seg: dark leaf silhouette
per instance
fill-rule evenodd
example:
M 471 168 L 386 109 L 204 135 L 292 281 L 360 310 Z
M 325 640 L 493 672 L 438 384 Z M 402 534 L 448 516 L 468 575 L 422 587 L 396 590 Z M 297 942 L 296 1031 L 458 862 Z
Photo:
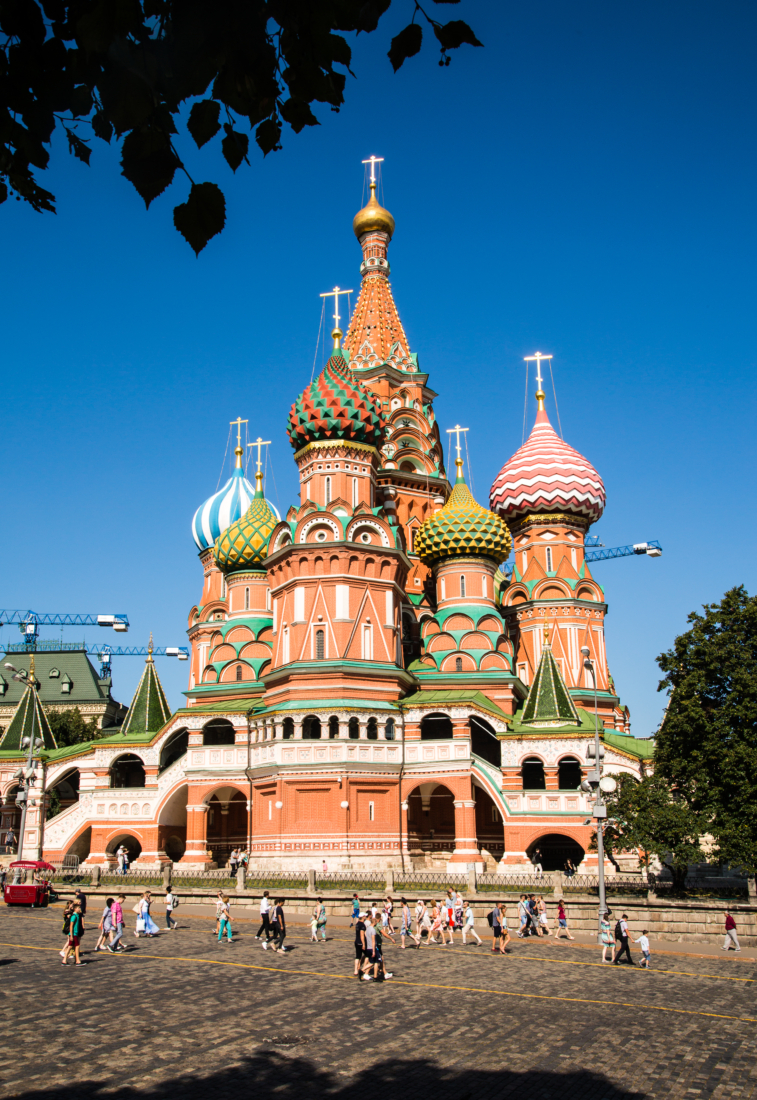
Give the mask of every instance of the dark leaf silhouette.
M 479 48 L 483 45 L 477 38 L 468 24 L 460 20 L 455 20 L 442 25 L 435 25 L 434 32 L 441 45 L 443 50 L 456 49 L 465 43 Z
M 219 117 L 220 113 L 220 103 L 213 100 L 204 99 L 194 104 L 191 109 L 188 120 L 187 126 L 198 147 L 203 147 L 220 129 Z
M 396 36 L 392 40 L 388 56 L 395 72 L 400 68 L 406 59 L 418 53 L 421 49 L 423 33 L 421 27 L 417 24 L 410 24 Z
M 91 157 L 91 150 L 88 145 L 79 138 L 73 131 L 66 127 L 66 133 L 70 152 L 74 154 L 79 159 L 88 165 Z
M 200 184 L 192 184 L 188 201 L 174 208 L 174 225 L 198 255 L 212 237 L 221 232 L 225 224 L 225 201 L 222 191 L 213 183 L 208 182 Z
M 181 163 L 172 148 L 169 134 L 146 126 L 131 132 L 124 141 L 122 149 L 122 174 L 132 182 L 147 206 L 171 183 L 176 170 Z
M 226 134 L 222 142 L 222 148 L 223 154 L 227 162 L 234 172 L 247 157 L 249 145 L 249 139 L 247 135 L 237 132 L 228 123 L 224 125 L 224 130 Z

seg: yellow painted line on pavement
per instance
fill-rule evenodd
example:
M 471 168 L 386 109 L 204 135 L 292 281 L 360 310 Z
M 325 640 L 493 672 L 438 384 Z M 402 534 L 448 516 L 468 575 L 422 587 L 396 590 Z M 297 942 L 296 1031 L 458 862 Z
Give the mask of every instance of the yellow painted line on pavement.
M 637 1010 L 642 1009 L 694 1016 L 757 1023 L 757 1018 L 655 1005 L 588 998 L 570 997 L 518 992 L 485 988 L 391 979 L 394 985 L 407 987 L 482 994 L 524 999 L 566 1003 L 592 1004 L 613 1007 L 625 1007 Z M 140 954 L 129 953 L 125 958 L 138 959 L 149 959 L 162 962 L 173 961 L 192 964 L 203 963 L 208 965 L 276 973 L 292 977 L 314 977 L 355 982 L 354 975 L 335 974 L 301 969 L 291 969 L 223 960 L 174 956 Z M 48 952 L 59 951 L 55 947 L 49 948 L 32 945 L 0 943 L 1 947 Z

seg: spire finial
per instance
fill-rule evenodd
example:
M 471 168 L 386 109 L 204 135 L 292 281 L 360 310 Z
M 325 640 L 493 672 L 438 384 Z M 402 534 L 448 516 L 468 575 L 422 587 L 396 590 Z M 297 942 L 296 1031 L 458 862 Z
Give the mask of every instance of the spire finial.
M 340 317 L 338 309 L 339 305 L 339 294 L 350 294 L 354 292 L 351 289 L 347 290 L 335 286 L 332 291 L 323 293 L 319 296 L 323 298 L 334 296 L 335 300 L 334 307 L 334 328 L 331 335 L 334 341 L 333 348 L 338 351 L 341 347 L 341 341 L 343 333 L 339 326 Z
M 35 676 L 35 656 L 33 651 L 30 656 L 30 661 L 28 677 L 28 682 L 34 687 L 36 683 Z
M 151 664 L 153 663 L 153 635 L 150 631 L 150 637 L 148 647 L 148 655 L 145 663 Z
M 248 447 L 257 447 L 258 451 L 256 463 L 257 467 L 255 474 L 256 482 L 256 495 L 259 491 L 262 496 L 262 479 L 263 477 L 261 469 L 262 460 L 261 459 L 261 450 L 263 446 L 270 445 L 271 441 L 265 441 L 259 436 L 255 441 L 248 443 Z
M 376 157 L 372 155 L 370 158 L 362 161 L 363 164 L 370 164 L 370 186 L 372 191 L 375 191 L 376 185 L 376 177 L 375 168 L 376 164 L 383 162 L 384 158 L 382 157 Z
M 455 462 L 457 473 L 457 480 L 462 480 L 462 472 L 463 462 L 461 456 L 460 434 L 468 431 L 468 428 L 463 428 L 458 424 L 452 429 L 447 429 L 447 434 L 456 434 L 456 447 L 457 453 Z
M 242 457 L 244 452 L 241 446 L 241 423 L 248 424 L 248 420 L 239 417 L 235 420 L 230 422 L 232 428 L 235 424 L 237 428 L 237 445 L 234 452 L 236 457 L 235 464 L 235 468 L 240 469 L 242 468 Z
M 535 395 L 538 403 L 538 411 L 544 411 L 545 394 L 542 387 L 543 382 L 541 372 L 541 364 L 542 360 L 549 361 L 554 357 L 551 355 L 544 355 L 538 351 L 533 355 L 528 357 L 524 357 L 524 361 L 529 362 L 534 361 L 538 364 L 536 369 L 537 377 L 537 384 L 538 388 Z
M 545 647 L 550 645 L 550 636 L 549 638 L 550 627 L 549 622 L 545 619 L 543 630 L 543 638 Z

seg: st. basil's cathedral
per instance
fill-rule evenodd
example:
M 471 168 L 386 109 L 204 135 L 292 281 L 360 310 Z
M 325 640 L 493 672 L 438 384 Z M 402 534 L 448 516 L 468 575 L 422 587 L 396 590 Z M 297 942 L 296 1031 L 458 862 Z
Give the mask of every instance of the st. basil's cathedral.
M 41 797 L 28 813 L 24 853 L 57 860 L 72 854 L 89 864 L 113 863 L 122 843 L 142 866 L 173 862 L 202 868 L 225 862 L 232 848 L 250 849 L 250 868 L 300 871 L 328 864 L 329 870 L 470 867 L 516 871 L 538 858 L 545 870 L 596 865 L 582 780 L 594 764 L 595 691 L 580 649 L 588 647 L 594 667 L 605 770 L 643 775 L 652 742 L 631 737 L 628 708 L 622 704 L 608 669 L 604 638 L 605 596 L 585 561 L 586 534 L 605 507 L 605 487 L 594 466 L 554 432 L 540 385 L 535 423 L 524 445 L 502 465 L 484 508 L 467 485 L 458 428 L 454 479 L 448 480 L 430 381 L 409 345 L 392 293 L 388 250 L 396 225 L 370 183 L 370 199 L 352 222 L 362 252 L 360 293 L 345 336 L 336 325 L 332 352 L 322 372 L 293 402 L 285 426 L 299 475 L 300 498 L 282 517 L 264 495 L 259 440 L 254 487 L 245 475 L 239 434 L 230 481 L 198 508 L 191 525 L 202 571 L 200 596 L 189 614 L 190 672 L 186 706 L 171 715 L 151 654 L 125 722 L 97 741 L 58 749 L 46 728 L 46 791 L 58 791 L 63 809 L 44 823 Z M 34 717 L 27 691 L 0 742 L 2 791 L 13 781 L 25 728 Z

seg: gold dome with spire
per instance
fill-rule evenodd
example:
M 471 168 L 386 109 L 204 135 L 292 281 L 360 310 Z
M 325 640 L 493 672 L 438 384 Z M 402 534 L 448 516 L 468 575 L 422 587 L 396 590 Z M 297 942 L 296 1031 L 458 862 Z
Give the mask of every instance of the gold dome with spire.
M 353 230 L 358 240 L 369 232 L 378 231 L 385 233 L 390 240 L 395 230 L 395 222 L 391 213 L 380 205 L 376 198 L 376 181 L 370 181 L 370 197 L 367 205 L 356 214 L 353 220 Z

